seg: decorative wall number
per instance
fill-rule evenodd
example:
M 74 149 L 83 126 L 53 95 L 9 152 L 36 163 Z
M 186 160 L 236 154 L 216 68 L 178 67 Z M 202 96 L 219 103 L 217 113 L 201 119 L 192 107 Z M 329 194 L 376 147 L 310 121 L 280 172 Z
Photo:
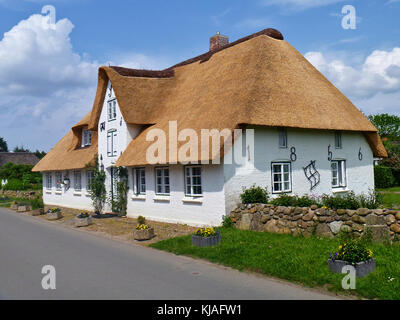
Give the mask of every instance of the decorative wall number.
M 362 161 L 363 159 L 363 155 L 361 151 L 363 149 L 360 147 L 358 155 L 359 160 Z
M 331 150 L 331 145 L 329 145 L 328 148 L 328 161 L 332 161 L 333 157 L 333 154 Z
M 320 174 L 317 170 L 315 166 L 316 160 L 313 161 L 312 160 L 308 166 L 303 168 L 306 178 L 308 179 L 311 185 L 310 191 L 312 191 L 320 182 Z
M 109 88 L 109 97 L 113 96 L 112 95 L 112 83 Z
M 100 125 L 100 131 L 104 131 L 105 129 L 105 122 L 102 122 Z
M 290 156 L 291 161 L 294 162 L 297 160 L 296 148 L 294 147 L 293 146 L 290 150 L 291 153 Z

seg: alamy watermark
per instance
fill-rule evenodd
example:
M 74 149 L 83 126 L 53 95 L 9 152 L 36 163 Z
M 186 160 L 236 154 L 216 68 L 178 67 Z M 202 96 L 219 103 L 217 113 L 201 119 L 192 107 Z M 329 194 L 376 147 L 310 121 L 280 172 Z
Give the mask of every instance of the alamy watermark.
M 357 26 L 357 21 L 356 8 L 352 5 L 344 5 L 342 9 L 342 14 L 344 15 L 342 19 L 342 28 L 346 30 L 350 29 L 355 30 Z
M 342 268 L 342 274 L 346 274 L 346 275 L 342 280 L 342 288 L 346 290 L 355 290 L 356 288 L 356 270 L 354 266 L 350 265 L 347 265 Z
M 55 290 L 56 288 L 56 271 L 54 266 L 50 265 L 45 265 L 44 267 L 43 265 L 41 272 L 44 276 L 42 279 L 41 283 L 43 290 Z
M 43 22 L 43 28 L 46 29 L 50 29 L 55 30 L 56 28 L 56 10 L 54 6 L 52 5 L 45 5 L 44 7 L 43 5 L 41 12 L 47 19 L 43 19 L 42 24 Z

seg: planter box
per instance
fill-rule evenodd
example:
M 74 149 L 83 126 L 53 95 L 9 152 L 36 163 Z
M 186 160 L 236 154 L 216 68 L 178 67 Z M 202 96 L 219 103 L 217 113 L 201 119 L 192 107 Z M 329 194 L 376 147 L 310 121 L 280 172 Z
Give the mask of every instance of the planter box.
M 24 205 L 20 206 L 18 206 L 17 211 L 20 212 L 25 212 L 30 211 L 30 206 Z
M 154 229 L 152 228 L 148 228 L 150 229 L 142 230 L 135 230 L 134 233 L 134 239 L 140 241 L 144 241 L 152 239 L 154 236 Z
M 12 204 L 10 207 L 11 210 L 18 210 L 18 204 Z
M 61 212 L 47 212 L 47 219 L 50 220 L 57 220 L 62 218 L 62 216 Z
M 74 220 L 74 223 L 75 227 L 84 227 L 88 226 L 92 224 L 92 219 L 90 216 L 86 218 L 80 218 L 76 217 Z
M 221 240 L 220 234 L 218 231 L 215 236 L 209 237 L 205 237 L 194 235 L 192 235 L 192 245 L 200 247 L 210 247 L 215 246 L 219 244 Z
M 376 260 L 374 259 L 370 259 L 370 260 L 358 263 L 354 266 L 356 270 L 356 276 L 360 278 L 367 276 L 369 273 L 373 272 L 376 268 Z M 344 267 L 348 265 L 353 265 L 350 263 L 345 261 L 339 260 L 332 261 L 330 258 L 328 261 L 329 269 L 334 273 L 342 273 L 343 266 Z

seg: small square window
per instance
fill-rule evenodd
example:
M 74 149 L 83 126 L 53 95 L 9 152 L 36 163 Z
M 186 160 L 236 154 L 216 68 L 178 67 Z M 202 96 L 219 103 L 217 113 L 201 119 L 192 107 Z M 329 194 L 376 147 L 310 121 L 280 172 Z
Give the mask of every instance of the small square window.
M 164 167 L 162 168 L 157 168 L 155 169 L 156 173 L 156 194 L 161 195 L 170 195 L 170 186 L 169 173 L 169 169 L 168 167 Z
M 187 166 L 186 168 L 185 166 L 185 171 L 186 195 L 189 196 L 197 197 L 202 196 L 202 168 L 199 166 Z
M 284 193 L 291 192 L 292 185 L 291 184 L 291 163 L 272 163 L 272 187 L 273 193 Z

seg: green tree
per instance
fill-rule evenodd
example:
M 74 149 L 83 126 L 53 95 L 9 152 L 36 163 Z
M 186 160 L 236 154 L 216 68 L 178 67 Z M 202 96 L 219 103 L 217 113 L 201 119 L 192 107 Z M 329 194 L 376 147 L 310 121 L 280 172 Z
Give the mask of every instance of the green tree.
M 33 153 L 40 159 L 42 159 L 46 154 L 46 152 L 45 151 L 41 151 L 37 150 Z
M 0 138 L 0 152 L 8 152 L 8 148 L 7 143 L 1 136 Z
M 99 168 L 98 158 L 96 155 L 96 160 L 94 165 L 88 164 L 86 167 L 93 172 L 92 182 L 89 185 L 90 189 L 89 193 L 91 197 L 93 206 L 96 214 L 102 214 L 104 209 L 107 198 L 106 186 L 105 185 L 106 175 L 104 171 Z
M 24 149 L 24 147 L 22 146 L 20 147 L 16 146 L 13 150 L 13 152 L 18 153 L 26 152 L 30 152 L 30 150 L 28 149 Z
M 371 115 L 368 118 L 373 124 L 377 129 L 380 136 L 392 139 L 400 139 L 400 117 L 395 115 L 390 115 L 386 113 L 381 114 Z

